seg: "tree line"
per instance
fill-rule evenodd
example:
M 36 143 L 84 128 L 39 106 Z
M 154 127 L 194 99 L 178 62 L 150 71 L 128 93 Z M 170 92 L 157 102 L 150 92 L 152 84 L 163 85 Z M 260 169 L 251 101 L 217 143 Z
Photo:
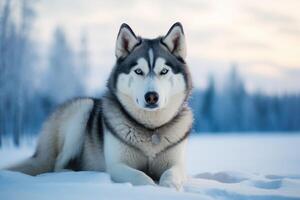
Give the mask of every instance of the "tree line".
M 58 27 L 54 30 L 51 43 L 48 49 L 46 63 L 42 63 L 43 60 L 38 52 L 39 48 L 33 36 L 33 24 L 36 17 L 35 6 L 36 0 L 6 0 L 0 2 L 0 147 L 3 138 L 7 136 L 11 137 L 15 145 L 19 145 L 22 136 L 36 135 L 41 127 L 42 123 L 55 106 L 61 103 L 67 99 L 79 95 L 84 95 L 84 81 L 88 65 L 87 36 L 83 33 L 79 41 L 80 45 L 79 50 L 74 50 L 62 28 Z M 46 70 L 40 70 L 46 65 Z
M 219 91 L 216 90 L 214 77 L 210 76 L 208 83 L 208 87 L 202 91 L 196 89 L 193 93 L 190 99 L 190 103 L 194 112 L 195 121 L 194 126 L 194 131 L 199 132 L 224 132 L 265 131 L 300 131 L 300 95 L 295 94 L 283 95 L 268 95 L 258 92 L 250 93 L 245 90 L 243 81 L 239 74 L 235 65 L 233 65 L 227 77 L 223 88 Z

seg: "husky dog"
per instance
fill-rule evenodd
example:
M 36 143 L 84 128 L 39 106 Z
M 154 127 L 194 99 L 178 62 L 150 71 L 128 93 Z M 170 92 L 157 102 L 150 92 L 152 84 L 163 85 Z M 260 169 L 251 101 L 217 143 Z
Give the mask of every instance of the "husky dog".
M 190 74 L 185 61 L 186 55 L 185 37 L 181 23 L 175 23 L 170 29 L 165 36 L 154 39 L 147 39 L 136 36 L 130 27 L 126 24 L 122 24 L 117 37 L 115 53 L 117 59 L 108 81 L 106 93 L 100 99 L 86 98 L 78 98 L 65 103 L 56 110 L 45 123 L 37 145 L 36 151 L 32 157 L 7 169 L 33 175 L 47 172 L 68 170 L 86 170 L 105 171 L 109 173 L 113 181 L 120 182 L 129 182 L 135 185 L 153 184 L 157 183 L 162 186 L 180 188 L 185 178 L 185 152 L 186 140 L 191 128 L 193 119 L 192 113 L 187 104 L 187 99 L 190 93 L 192 86 Z

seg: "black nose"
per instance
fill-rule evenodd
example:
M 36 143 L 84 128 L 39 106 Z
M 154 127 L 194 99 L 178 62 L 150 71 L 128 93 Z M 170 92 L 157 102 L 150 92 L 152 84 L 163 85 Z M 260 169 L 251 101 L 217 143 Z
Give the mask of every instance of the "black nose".
M 159 96 L 157 92 L 153 92 L 154 91 L 150 92 L 147 92 L 145 95 L 145 100 L 147 104 L 152 105 L 156 104 L 158 102 L 159 98 Z

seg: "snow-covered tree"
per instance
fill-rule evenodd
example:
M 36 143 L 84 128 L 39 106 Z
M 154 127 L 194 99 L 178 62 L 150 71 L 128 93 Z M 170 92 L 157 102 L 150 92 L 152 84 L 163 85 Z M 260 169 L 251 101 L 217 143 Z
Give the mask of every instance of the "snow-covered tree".
M 81 78 L 84 82 L 84 80 L 87 76 L 90 67 L 89 54 L 90 54 L 88 46 L 88 37 L 86 32 L 82 32 L 81 35 L 80 39 L 80 43 L 78 55 L 78 63 L 77 68 L 78 71 L 81 75 L 82 77 Z
M 66 100 L 72 97 L 81 95 L 83 91 L 82 81 L 80 72 L 77 67 L 74 58 L 74 53 L 70 45 L 62 28 L 57 27 L 53 34 L 53 38 L 51 46 L 49 52 L 49 58 L 48 69 L 45 76 L 45 92 L 52 102 L 56 104 Z
M 31 80 L 32 74 L 34 47 L 31 42 L 31 31 L 34 18 L 34 2 L 31 0 L 24 0 L 16 2 L 7 0 L 4 3 L 0 4 L 0 61 L 0 85 L 1 89 L 0 108 L 0 138 L 3 133 L 13 135 L 14 143 L 18 146 L 20 136 L 24 131 L 25 120 L 23 119 L 25 111 L 25 106 L 30 94 L 28 88 L 31 88 Z M 17 12 L 21 18 L 17 21 L 15 17 Z
M 214 131 L 217 129 L 215 121 L 215 113 L 214 115 L 215 109 L 216 91 L 214 78 L 213 77 L 211 74 L 208 81 L 208 87 L 204 90 L 202 104 L 201 109 L 200 107 L 201 113 L 201 117 L 200 117 L 202 124 L 204 130 L 209 131 Z

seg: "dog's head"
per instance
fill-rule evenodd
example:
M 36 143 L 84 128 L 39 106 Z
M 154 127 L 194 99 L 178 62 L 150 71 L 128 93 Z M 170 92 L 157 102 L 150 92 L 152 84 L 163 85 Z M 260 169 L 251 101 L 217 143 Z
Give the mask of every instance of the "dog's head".
M 115 53 L 117 61 L 109 82 L 109 87 L 113 92 L 124 107 L 135 106 L 137 109 L 149 112 L 153 112 L 164 109 L 171 105 L 177 108 L 184 102 L 190 91 L 191 85 L 191 81 L 188 69 L 185 62 L 186 54 L 186 48 L 184 32 L 181 23 L 175 23 L 170 29 L 165 36 L 154 39 L 147 39 L 136 36 L 130 27 L 126 24 L 122 24 L 117 37 Z M 133 111 L 133 108 L 128 109 Z

